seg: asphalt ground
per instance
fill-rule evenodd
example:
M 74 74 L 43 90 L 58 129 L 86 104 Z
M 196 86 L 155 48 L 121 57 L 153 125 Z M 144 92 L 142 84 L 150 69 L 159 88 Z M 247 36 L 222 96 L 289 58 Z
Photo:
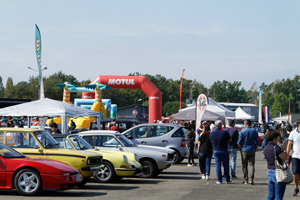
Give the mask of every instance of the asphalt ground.
M 126 199 L 162 199 L 166 200 L 187 199 L 203 199 L 207 200 L 211 199 L 254 200 L 266 199 L 268 192 L 266 169 L 266 160 L 262 158 L 264 157 L 260 148 L 256 154 L 255 174 L 254 185 L 247 185 L 243 184 L 241 161 L 240 156 L 240 152 L 238 152 L 237 165 L 237 179 L 233 179 L 232 183 L 217 185 L 216 170 L 215 172 L 214 160 L 212 160 L 212 164 L 210 180 L 202 180 L 199 168 L 198 166 L 192 167 L 187 167 L 186 159 L 180 164 L 173 165 L 167 170 L 163 172 L 156 178 L 149 179 L 137 178 L 124 178 L 117 183 L 104 184 L 96 183 L 92 181 L 86 184 L 83 188 L 64 191 L 52 192 L 44 192 L 37 196 L 31 197 L 25 197 L 21 196 L 15 191 L 0 191 L 0 199 L 6 200 L 15 199 L 59 200 L 80 199 L 119 199 L 117 200 Z M 292 193 L 294 188 L 293 184 L 288 184 L 285 194 L 284 199 L 300 199 L 300 193 L 297 197 L 292 197 Z

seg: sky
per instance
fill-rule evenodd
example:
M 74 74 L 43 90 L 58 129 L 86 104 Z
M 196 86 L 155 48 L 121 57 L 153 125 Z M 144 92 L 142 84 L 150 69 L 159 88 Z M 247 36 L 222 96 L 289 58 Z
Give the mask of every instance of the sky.
M 109 1 L 95 0 L 84 1 L 74 0 L 45 1 L 27 0 L 0 0 L 0 75 L 5 86 L 7 78 L 11 77 L 15 85 L 21 81 L 28 81 L 31 76 L 38 76 L 37 72 L 28 69 L 28 67 L 38 70 L 35 52 L 35 23 L 40 27 L 42 42 L 42 65 L 49 68 L 43 72 L 44 76 L 48 76 L 60 71 L 66 74 L 75 76 L 78 81 L 87 80 L 93 80 L 100 75 L 125 75 L 136 72 L 153 75 L 159 74 L 165 77 L 177 80 L 181 78 L 182 70 L 185 69 L 184 78 L 196 80 L 209 87 L 216 81 L 241 81 L 244 88 L 248 90 L 255 81 L 259 86 L 262 82 L 269 84 L 277 79 L 293 78 L 298 72 L 300 61 L 300 28 L 299 24 L 300 14 L 300 0 L 243 0 L 204 0 L 185 1 L 171 0 L 125 0 L 113 0 Z

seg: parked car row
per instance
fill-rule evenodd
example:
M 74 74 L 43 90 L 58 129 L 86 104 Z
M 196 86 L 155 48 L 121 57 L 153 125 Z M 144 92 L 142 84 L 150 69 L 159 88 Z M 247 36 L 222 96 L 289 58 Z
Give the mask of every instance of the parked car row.
M 43 190 L 54 189 L 68 189 L 83 186 L 91 178 L 98 182 L 102 183 L 116 181 L 129 176 L 154 177 L 158 175 L 162 171 L 170 167 L 176 159 L 176 151 L 170 148 L 147 146 L 149 145 L 136 145 L 119 132 L 111 131 L 89 131 L 76 134 L 66 135 L 62 134 L 52 135 L 45 130 L 35 129 L 13 128 L 0 128 L 0 166 L 0 189 L 16 189 L 21 195 L 33 195 L 38 193 Z

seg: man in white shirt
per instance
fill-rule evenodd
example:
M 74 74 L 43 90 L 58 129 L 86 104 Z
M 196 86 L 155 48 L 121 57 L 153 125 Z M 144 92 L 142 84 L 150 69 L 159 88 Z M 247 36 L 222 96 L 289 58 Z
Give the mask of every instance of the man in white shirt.
M 299 193 L 299 189 L 298 185 L 299 183 L 300 165 L 300 119 L 298 119 L 297 122 L 297 128 L 289 134 L 287 149 L 287 155 L 289 155 L 290 151 L 293 144 L 292 162 L 292 169 L 294 176 L 294 182 L 295 188 L 293 194 L 293 196 L 295 196 Z

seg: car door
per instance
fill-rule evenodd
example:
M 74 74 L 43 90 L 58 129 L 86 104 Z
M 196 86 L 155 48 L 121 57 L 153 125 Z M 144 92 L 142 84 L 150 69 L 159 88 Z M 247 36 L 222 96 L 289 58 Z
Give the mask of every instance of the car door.
M 6 186 L 6 162 L 4 158 L 2 156 L 0 151 L 0 186 Z M 0 150 L 1 152 L 1 148 Z
M 30 157 L 44 158 L 46 157 L 44 153 L 40 149 L 40 145 L 35 139 L 31 133 L 25 132 L 6 132 L 6 144 L 7 146 L 16 150 Z
M 6 164 L 5 160 L 1 155 L 0 158 L 0 186 L 5 186 L 6 184 Z M 0 143 L 3 143 L 4 141 L 4 132 L 0 132 Z M 2 152 L 0 148 L 0 150 L 0 154 L 3 155 L 1 154 Z
M 170 126 L 162 125 L 159 124 L 155 125 L 150 125 L 149 128 L 149 133 L 147 139 L 145 139 L 145 144 L 147 145 L 160 146 L 165 147 L 169 145 L 170 143 L 170 139 L 167 133 L 171 131 L 174 127 Z

